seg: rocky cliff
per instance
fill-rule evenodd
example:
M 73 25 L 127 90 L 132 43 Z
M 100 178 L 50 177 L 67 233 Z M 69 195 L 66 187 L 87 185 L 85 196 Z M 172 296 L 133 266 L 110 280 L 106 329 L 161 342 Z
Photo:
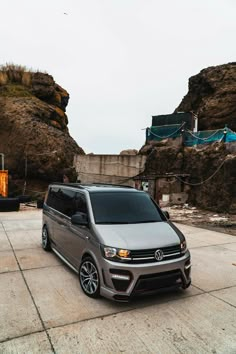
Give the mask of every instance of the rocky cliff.
M 144 174 L 151 176 L 170 174 L 185 174 L 189 175 L 188 182 L 188 202 L 203 208 L 219 212 L 236 212 L 236 144 L 232 143 L 216 142 L 212 144 L 200 145 L 197 147 L 183 147 L 181 140 L 166 139 L 159 142 L 153 141 L 142 147 L 140 153 L 148 155 Z M 222 128 L 226 125 L 236 132 L 236 63 L 230 63 L 228 64 L 206 68 L 197 75 L 189 78 L 189 91 L 176 110 L 187 112 L 192 111 L 198 114 L 198 130 L 212 130 Z
M 73 158 L 74 154 L 84 154 L 83 150 L 80 148 L 70 135 L 67 127 L 68 121 L 66 113 L 65 113 L 69 98 L 68 92 L 61 87 L 54 81 L 53 77 L 45 73 L 37 72 L 31 72 L 20 66 L 9 65 L 0 68 L 0 152 L 5 154 L 5 167 L 14 179 L 23 179 L 26 173 L 28 180 L 43 180 L 47 181 L 56 180 L 61 180 L 64 168 L 72 171 Z
M 176 112 L 181 111 L 188 112 L 192 111 L 198 115 L 199 123 L 199 130 L 206 130 L 223 128 L 227 124 L 230 129 L 236 132 L 236 62 L 212 67 L 204 69 L 197 75 L 190 77 L 189 82 L 189 91 L 175 111 Z
M 198 149 L 191 147 L 176 147 L 172 146 L 160 147 L 152 147 L 148 154 L 144 174 L 151 176 L 170 174 L 186 174 L 190 176 L 187 180 L 188 194 L 188 203 L 207 209 L 219 212 L 224 212 L 236 213 L 236 144 L 226 144 L 217 142 L 211 145 L 199 146 Z

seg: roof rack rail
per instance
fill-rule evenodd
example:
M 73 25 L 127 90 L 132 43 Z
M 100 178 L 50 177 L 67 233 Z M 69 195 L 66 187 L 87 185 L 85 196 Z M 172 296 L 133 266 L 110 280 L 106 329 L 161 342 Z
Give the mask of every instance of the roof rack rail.
M 63 186 L 74 187 L 84 189 L 86 189 L 86 187 L 100 186 L 109 187 L 109 186 L 111 187 L 128 188 L 134 189 L 134 187 L 127 185 L 123 185 L 108 183 L 71 183 L 57 182 L 53 182 L 50 184 L 55 184 Z
M 84 189 L 83 184 L 79 183 L 71 183 L 57 182 L 53 182 L 50 184 L 55 184 L 65 186 L 70 186 L 79 188 Z
M 97 186 L 110 186 L 119 187 L 123 188 L 122 187 L 134 189 L 132 188 L 135 188 L 129 185 L 123 185 L 108 183 L 103 183 L 99 182 L 97 183 L 98 182 L 90 184 L 93 186 L 99 185 Z

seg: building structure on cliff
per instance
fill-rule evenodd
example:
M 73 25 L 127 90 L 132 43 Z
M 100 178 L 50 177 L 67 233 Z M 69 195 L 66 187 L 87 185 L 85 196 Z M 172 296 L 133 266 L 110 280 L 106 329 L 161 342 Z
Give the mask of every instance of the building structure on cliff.
M 146 144 L 151 141 L 162 141 L 168 139 L 170 144 L 170 145 L 174 144 L 174 139 L 177 139 L 176 142 L 184 146 L 195 146 L 204 144 L 208 144 L 212 143 L 216 141 L 231 142 L 236 141 L 236 133 L 226 126 L 216 130 L 197 131 L 198 123 L 198 119 L 197 115 L 192 112 L 180 112 L 167 115 L 160 115 L 152 117 L 152 126 L 146 129 Z
M 146 128 L 146 144 L 141 148 L 140 153 L 147 155 L 146 163 L 144 172 L 135 177 L 137 187 L 144 183 L 148 187 L 147 189 L 151 196 L 163 206 L 170 204 L 181 204 L 188 202 L 205 207 L 209 207 L 215 210 L 219 210 L 218 205 L 224 205 L 224 210 L 234 210 L 236 193 L 234 191 L 235 187 L 235 178 L 231 173 L 234 167 L 236 144 L 236 133 L 226 126 L 221 129 L 201 131 L 196 131 L 196 117 L 191 113 L 184 113 L 182 112 L 171 115 L 153 116 L 151 128 Z M 222 202 L 215 200 L 220 190 L 222 193 L 221 197 Z M 219 188 L 219 181 L 221 181 L 221 185 Z
M 175 111 L 176 115 L 169 115 L 153 117 L 152 127 L 146 129 L 146 143 L 141 149 L 139 153 L 147 156 L 144 173 L 139 176 L 141 180 L 147 178 L 150 193 L 155 195 L 155 189 L 159 188 L 158 180 L 165 176 L 167 182 L 171 174 L 173 178 L 181 180 L 188 195 L 187 202 L 205 209 L 209 209 L 219 212 L 236 212 L 236 120 L 235 112 L 236 75 L 236 62 L 205 68 L 196 75 L 189 78 L 188 91 Z M 182 119 L 183 115 L 177 112 L 194 112 L 198 119 L 198 128 L 189 127 Z M 173 190 L 169 189 L 170 195 L 166 196 L 166 189 L 163 189 L 164 199 L 169 199 Z
M 172 115 L 153 116 L 152 121 L 152 128 L 159 129 L 156 137 L 155 134 L 149 135 L 144 146 L 137 155 L 76 155 L 74 159 L 74 166 L 76 170 L 78 178 L 82 183 L 100 183 L 123 184 L 132 186 L 138 189 L 142 189 L 149 193 L 156 202 L 162 206 L 181 204 L 188 202 L 194 203 L 201 196 L 204 189 L 205 180 L 208 181 L 220 171 L 227 175 L 224 169 L 220 170 L 224 163 L 229 162 L 224 159 L 231 150 L 232 144 L 228 145 L 227 141 L 236 140 L 236 134 L 226 127 L 222 130 L 219 129 L 204 136 L 198 134 L 203 133 L 192 131 L 197 128 L 196 117 L 191 113 L 177 113 L 173 114 L 174 120 L 174 129 L 171 119 Z M 205 158 L 202 150 L 209 146 Z M 176 126 L 177 124 L 178 134 L 172 132 L 176 132 Z M 215 147 L 216 142 L 221 144 Z M 209 173 L 205 176 L 208 167 Z M 206 162 L 208 156 L 210 162 Z M 163 133 L 168 133 L 164 137 Z
M 188 180 L 189 174 L 174 173 L 158 174 L 149 174 L 144 172 L 134 177 L 135 182 L 135 187 L 142 190 L 145 185 L 145 189 L 158 204 L 163 207 L 169 205 L 179 204 L 183 204 L 187 202 L 188 196 L 189 186 L 183 183 Z

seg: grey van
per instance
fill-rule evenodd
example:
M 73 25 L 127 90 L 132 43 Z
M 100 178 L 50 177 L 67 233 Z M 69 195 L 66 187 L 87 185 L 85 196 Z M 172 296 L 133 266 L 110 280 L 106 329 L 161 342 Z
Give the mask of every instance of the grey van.
M 190 254 L 184 236 L 169 220 L 167 214 L 160 209 L 147 193 L 130 187 L 93 184 L 95 185 L 54 183 L 49 186 L 43 208 L 42 247 L 46 251 L 52 250 L 69 266 L 78 274 L 81 287 L 87 296 L 95 298 L 100 295 L 118 301 L 128 301 L 131 297 L 154 293 L 161 290 L 181 287 L 185 289 L 190 286 L 191 280 L 190 276 L 191 268 Z

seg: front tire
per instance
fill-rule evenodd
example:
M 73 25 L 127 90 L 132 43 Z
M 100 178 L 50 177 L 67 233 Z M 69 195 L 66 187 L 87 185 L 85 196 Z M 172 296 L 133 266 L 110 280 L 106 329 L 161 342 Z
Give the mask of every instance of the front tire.
M 79 271 L 79 279 L 81 287 L 84 293 L 88 296 L 92 298 L 98 298 L 100 295 L 100 282 L 98 270 L 95 264 L 95 263 L 91 257 L 87 257 L 82 260 Z
M 189 288 L 191 284 L 191 279 L 189 282 L 182 286 L 182 289 L 185 290 Z
M 49 236 L 48 231 L 46 226 L 44 224 L 42 231 L 42 248 L 46 251 L 51 251 L 51 245 Z

